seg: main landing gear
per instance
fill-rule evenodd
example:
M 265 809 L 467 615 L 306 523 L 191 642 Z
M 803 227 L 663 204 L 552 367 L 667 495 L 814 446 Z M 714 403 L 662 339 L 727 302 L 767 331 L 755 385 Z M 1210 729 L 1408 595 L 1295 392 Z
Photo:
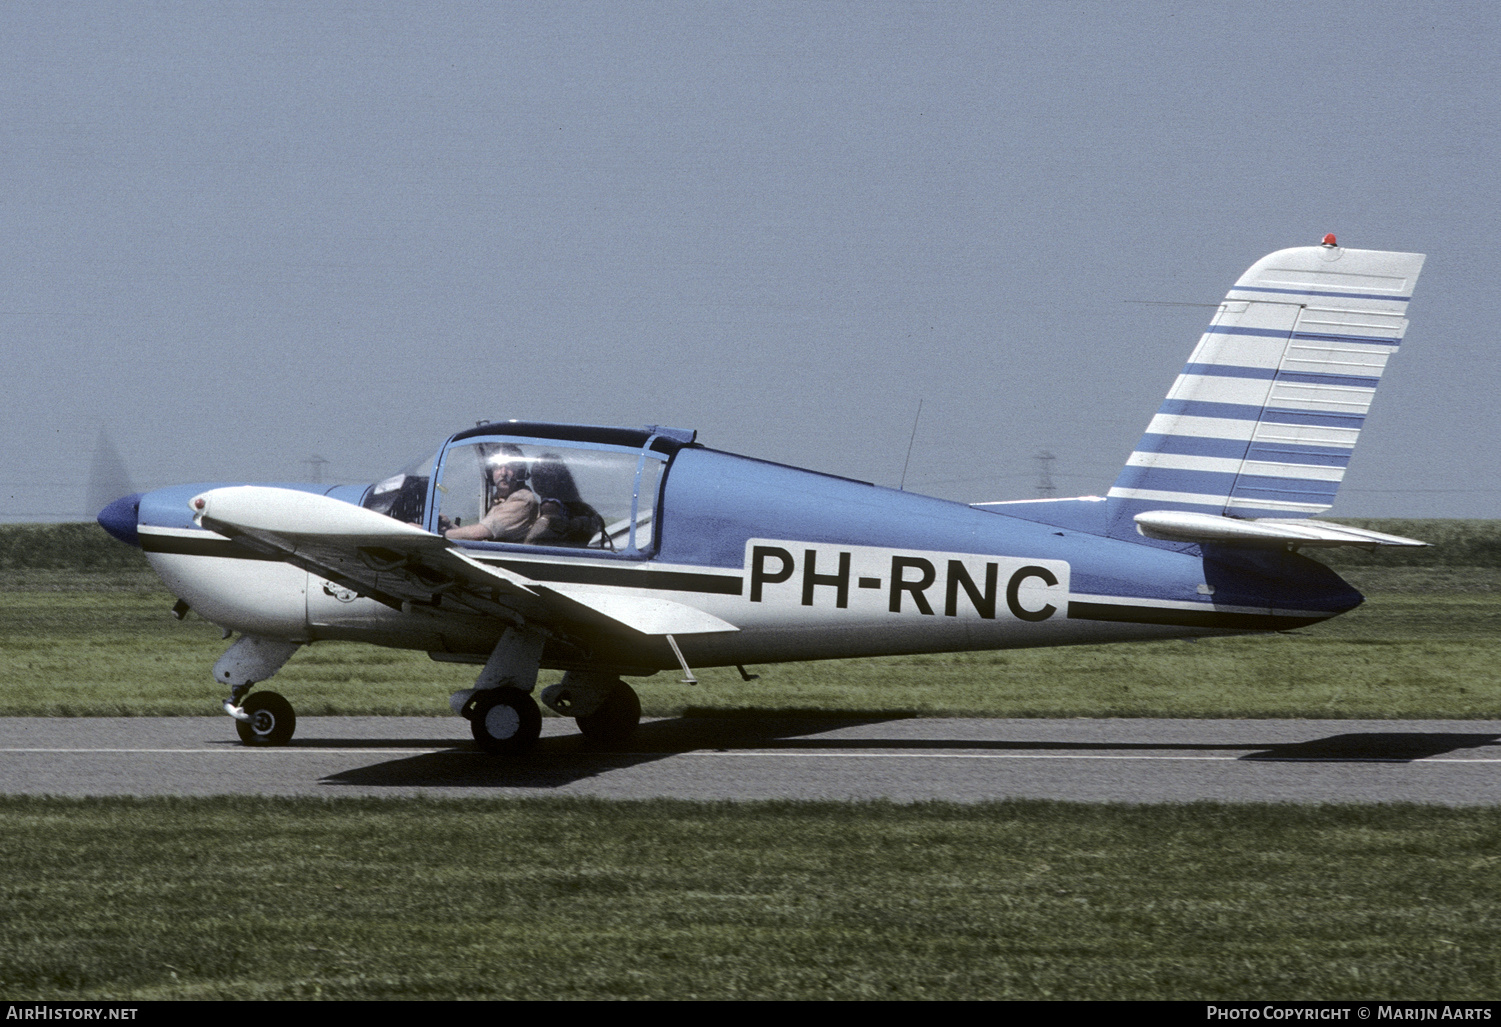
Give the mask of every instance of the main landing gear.
M 539 737 L 541 728 L 541 711 L 531 695 L 517 688 L 503 686 L 473 693 L 465 703 L 461 714 L 470 720 L 473 737 L 480 748 L 489 753 L 504 756 L 520 755 L 531 749 Z
M 559 684 L 544 689 L 542 697 L 544 703 L 561 715 L 574 717 L 581 732 L 589 741 L 602 746 L 615 746 L 625 743 L 637 729 L 641 714 L 640 698 L 629 685 L 610 674 L 569 671 Z
M 543 702 L 557 713 L 574 718 L 583 736 L 597 746 L 611 747 L 625 743 L 636 730 L 642 713 L 639 698 L 631 686 L 613 677 L 569 673 L 561 683 L 543 690 Z M 541 710 L 530 694 L 508 682 L 492 689 L 463 691 L 454 695 L 454 706 L 470 722 L 472 735 L 481 750 L 507 758 L 522 755 L 534 746 L 541 732 Z
M 540 711 L 530 694 L 535 686 L 545 638 L 539 631 L 523 626 L 507 628 L 496 644 L 473 689 L 457 693 L 450 699 L 453 707 L 470 721 L 474 738 L 483 750 L 505 756 L 515 756 L 530 750 L 540 734 Z M 633 689 L 613 674 L 604 672 L 568 671 L 561 682 L 543 689 L 541 701 L 557 714 L 575 718 L 581 732 L 594 744 L 612 746 L 624 743 L 636 729 L 641 715 L 640 701 Z
M 593 713 L 576 716 L 576 722 L 582 734 L 591 741 L 604 746 L 613 746 L 625 743 L 635 731 L 640 721 L 641 707 L 638 695 L 628 684 L 617 679 L 601 704 Z

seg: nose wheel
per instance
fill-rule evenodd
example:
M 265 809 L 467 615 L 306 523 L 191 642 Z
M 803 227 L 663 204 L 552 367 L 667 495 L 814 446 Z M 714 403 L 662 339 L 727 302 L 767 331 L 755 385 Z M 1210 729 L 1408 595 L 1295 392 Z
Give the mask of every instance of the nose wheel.
M 249 716 L 244 720 L 236 719 L 235 726 L 241 741 L 248 746 L 278 746 L 287 744 L 293 736 L 296 725 L 296 716 L 292 705 L 280 694 L 268 691 L 254 692 L 244 698 L 240 708 Z

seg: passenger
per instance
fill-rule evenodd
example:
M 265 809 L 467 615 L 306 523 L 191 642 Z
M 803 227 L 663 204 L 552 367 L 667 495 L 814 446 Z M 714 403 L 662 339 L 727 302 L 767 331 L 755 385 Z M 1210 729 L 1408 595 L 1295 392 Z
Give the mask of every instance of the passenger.
M 603 536 L 604 520 L 593 507 L 583 501 L 569 468 L 558 454 L 546 453 L 538 460 L 532 470 L 532 486 L 540 498 L 540 514 L 526 538 L 526 543 L 535 545 L 585 547 L 597 535 Z
M 483 518 L 474 524 L 452 527 L 442 522 L 443 534 L 449 539 L 523 542 L 537 521 L 539 512 L 539 499 L 527 486 L 528 473 L 526 460 L 520 448 L 510 443 L 503 443 L 487 460 L 490 488 L 489 508 Z

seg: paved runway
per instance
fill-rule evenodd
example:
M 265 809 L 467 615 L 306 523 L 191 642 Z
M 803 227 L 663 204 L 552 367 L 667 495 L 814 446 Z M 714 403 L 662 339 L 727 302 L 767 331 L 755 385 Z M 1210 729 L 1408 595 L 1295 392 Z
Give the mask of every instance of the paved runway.
M 1052 720 L 902 719 L 768 716 L 647 720 L 626 752 L 591 749 L 567 720 L 548 718 L 537 750 L 518 763 L 502 763 L 476 750 L 459 718 L 303 718 L 292 745 L 272 750 L 241 747 L 228 718 L 0 718 L 0 792 L 75 795 L 404 795 L 483 796 L 568 795 L 614 798 L 983 800 L 1031 796 L 1086 801 L 1403 801 L 1457 805 L 1501 803 L 1501 721 L 1293 721 L 1082 719 Z

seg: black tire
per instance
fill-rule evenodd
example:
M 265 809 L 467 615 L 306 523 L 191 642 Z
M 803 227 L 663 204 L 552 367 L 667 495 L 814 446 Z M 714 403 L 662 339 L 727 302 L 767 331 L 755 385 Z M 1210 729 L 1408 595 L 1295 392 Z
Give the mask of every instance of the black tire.
M 513 756 L 525 753 L 535 745 L 541 731 L 541 714 L 538 705 L 529 694 L 513 688 L 502 687 L 478 693 L 471 699 L 472 707 L 470 718 L 472 734 L 481 749 L 496 755 Z
M 611 746 L 623 744 L 633 735 L 640 721 L 641 707 L 638 695 L 628 684 L 618 680 L 611 687 L 604 702 L 592 714 L 577 717 L 576 722 L 582 734 L 590 741 L 602 745 Z
M 292 705 L 280 694 L 268 691 L 249 694 L 242 703 L 242 709 L 251 716 L 249 720 L 235 720 L 236 730 L 242 742 L 248 746 L 285 746 L 293 736 L 296 726 L 296 716 Z

